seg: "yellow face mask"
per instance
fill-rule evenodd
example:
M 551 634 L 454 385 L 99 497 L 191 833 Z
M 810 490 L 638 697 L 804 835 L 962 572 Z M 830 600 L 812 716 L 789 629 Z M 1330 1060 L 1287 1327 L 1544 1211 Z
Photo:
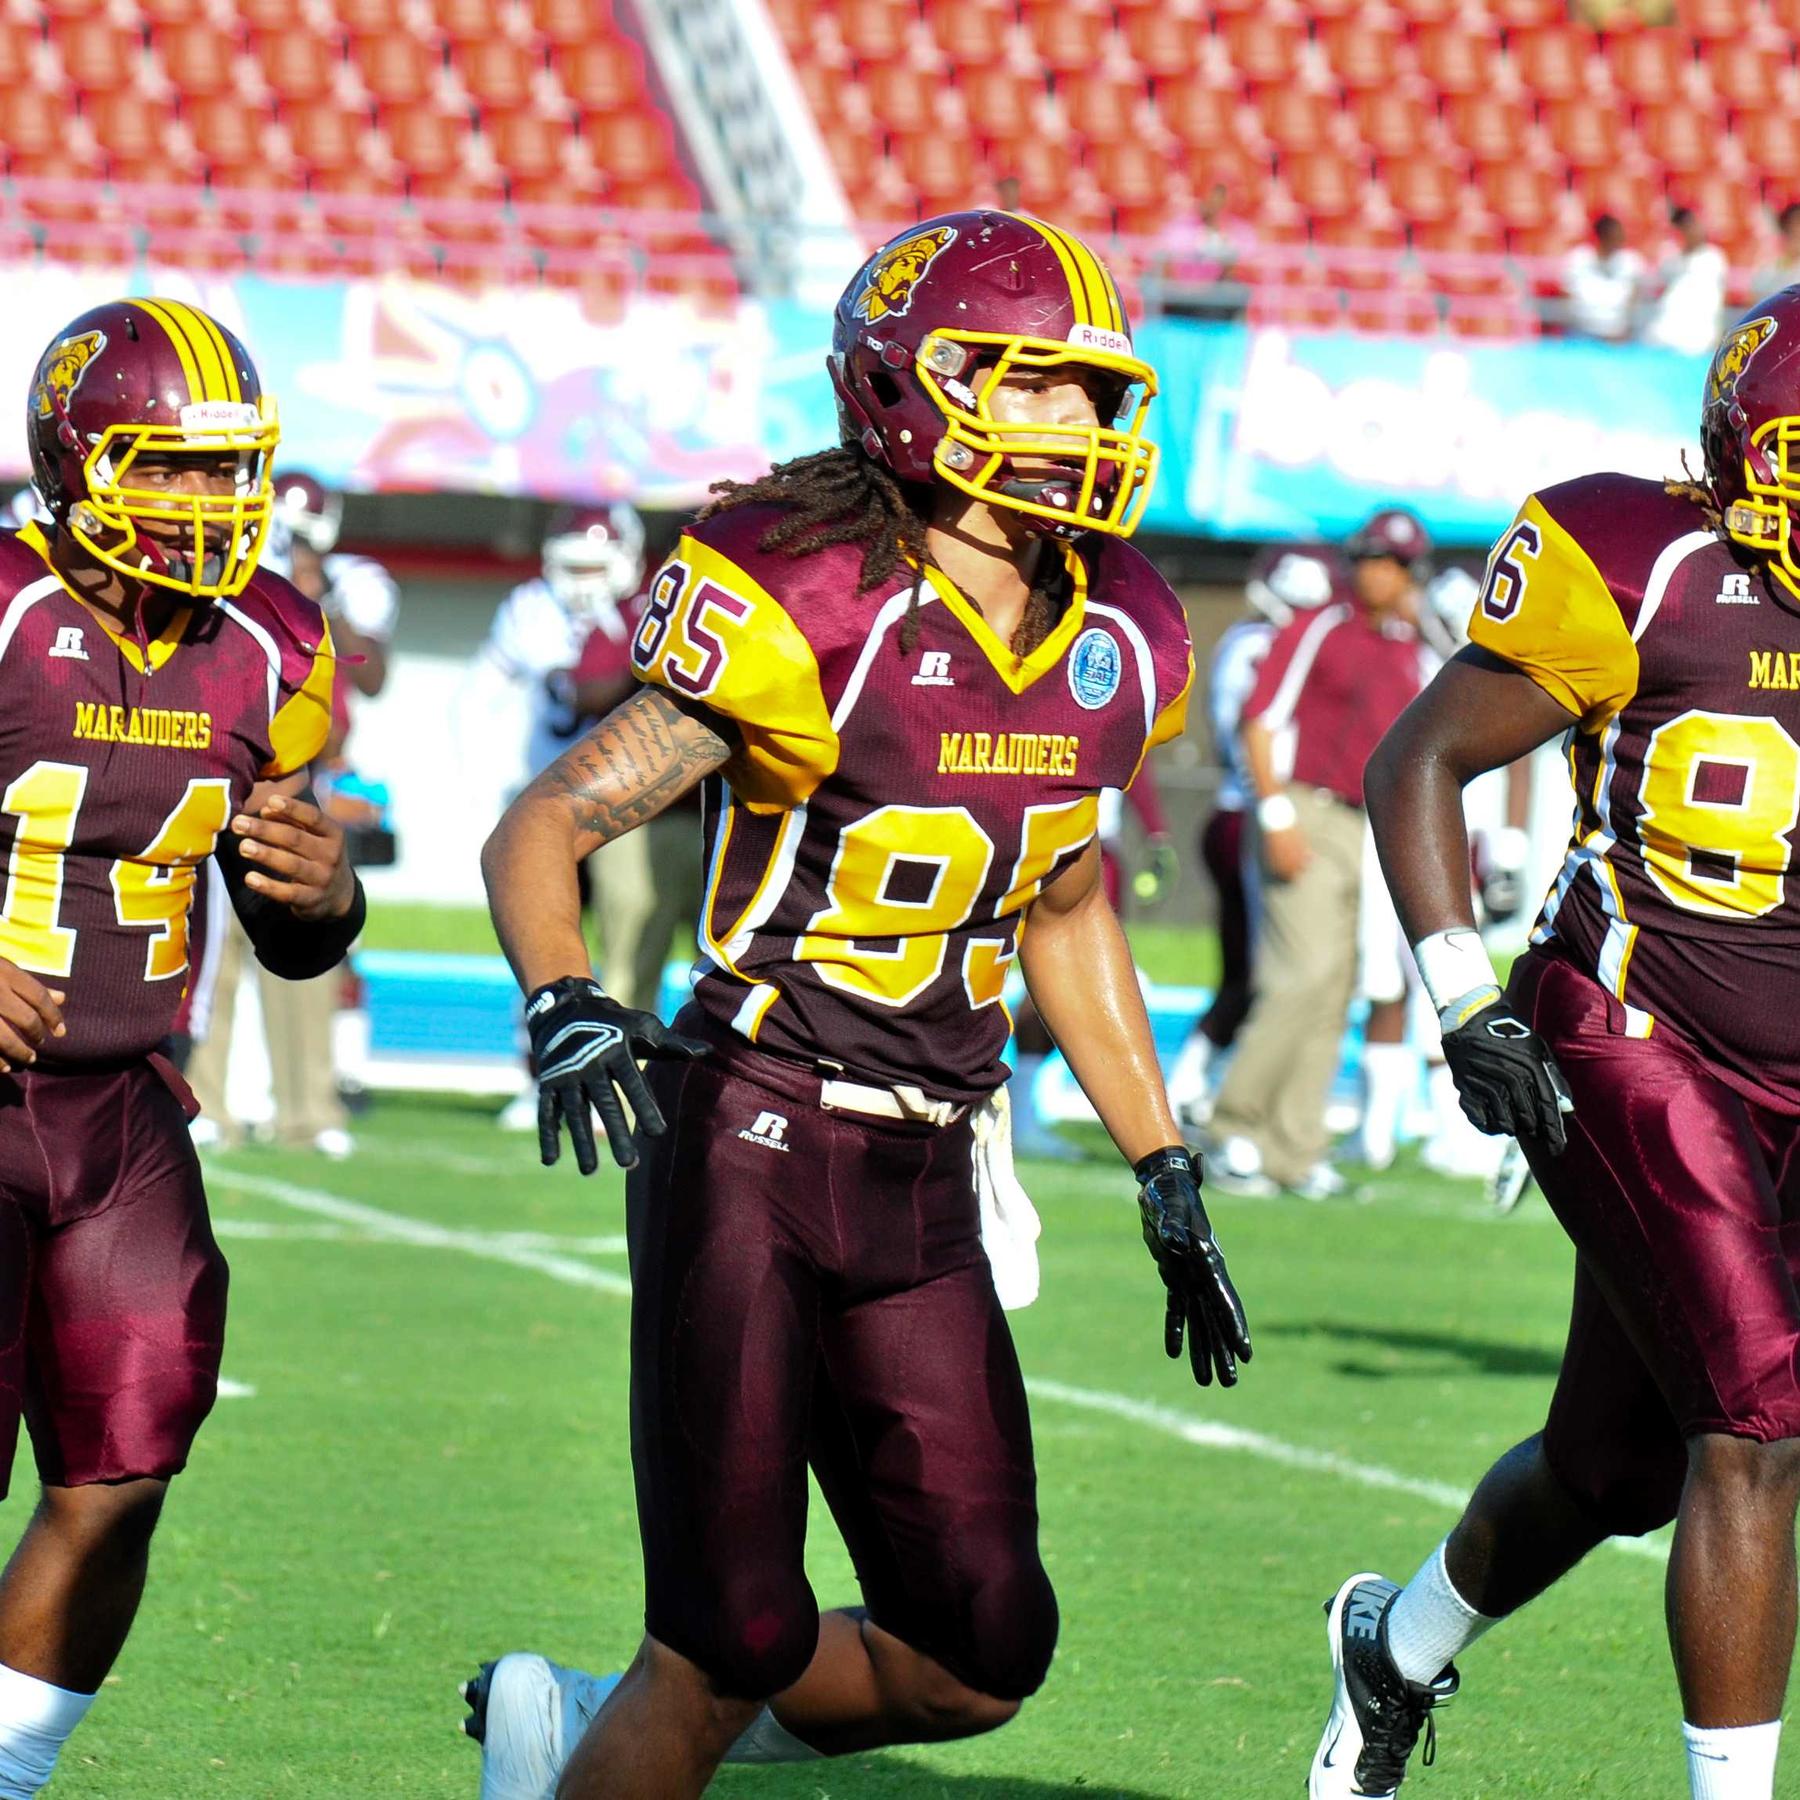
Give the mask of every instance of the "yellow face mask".
M 205 401 L 184 407 L 179 422 L 160 424 L 125 423 L 108 427 L 83 461 L 88 496 L 70 510 L 65 528 L 90 556 L 131 579 L 200 598 L 229 598 L 243 591 L 258 565 L 273 514 L 272 456 L 280 437 L 275 402 L 265 394 L 256 403 Z M 177 493 L 132 476 L 146 457 L 237 458 L 233 490 L 217 494 Z M 144 527 L 178 527 L 178 537 Z
M 1159 390 L 1154 368 L 1124 352 L 1030 336 L 941 329 L 924 338 L 915 359 L 914 370 L 947 424 L 934 455 L 934 472 L 948 484 L 988 504 L 1068 528 L 1128 538 L 1138 526 L 1153 488 L 1159 457 L 1158 447 L 1142 436 L 1151 401 Z M 1053 424 L 995 419 L 990 406 L 994 394 L 1014 374 L 1058 371 L 1097 372 L 1117 383 L 1122 395 L 1112 423 Z M 1001 483 L 1013 459 L 1046 459 L 1071 466 L 1068 480 L 1045 489 L 1052 499 L 1006 492 Z

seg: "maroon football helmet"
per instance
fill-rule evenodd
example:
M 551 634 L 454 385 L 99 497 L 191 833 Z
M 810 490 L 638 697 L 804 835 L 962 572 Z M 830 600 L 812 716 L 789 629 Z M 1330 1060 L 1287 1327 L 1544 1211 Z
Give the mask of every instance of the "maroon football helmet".
M 640 515 L 629 504 L 620 503 L 602 507 L 563 507 L 548 520 L 542 551 L 544 581 L 560 605 L 573 618 L 599 621 L 636 593 L 645 571 L 645 533 Z
M 865 263 L 837 303 L 829 367 L 838 401 L 842 437 L 907 482 L 941 481 L 994 506 L 1021 513 L 1039 529 L 1062 537 L 1092 530 L 1125 537 L 1136 528 L 1148 500 L 1157 464 L 1157 450 L 1142 434 L 1157 376 L 1132 350 L 1128 322 L 1111 277 L 1091 251 L 1072 235 L 1024 215 L 987 210 L 934 217 L 888 242 Z M 1095 425 L 1050 425 L 995 418 L 989 402 L 1010 375 L 1059 370 L 1087 375 L 1100 417 Z
M 1315 610 L 1333 599 L 1334 575 L 1327 551 L 1280 545 L 1260 550 L 1252 562 L 1245 581 L 1246 598 L 1256 611 L 1279 628 L 1287 625 L 1297 613 Z
M 316 555 L 323 557 L 334 549 L 340 533 L 344 508 L 342 498 L 309 473 L 284 471 L 274 482 L 277 514 L 298 541 L 308 545 Z
M 272 514 L 270 460 L 279 435 L 275 411 L 241 342 L 207 315 L 179 301 L 135 298 L 95 307 L 59 331 L 39 360 L 28 395 L 27 432 L 35 487 L 52 519 L 98 561 L 137 581 L 206 598 L 240 593 L 256 568 Z M 237 464 L 233 491 L 222 494 L 177 493 L 133 466 L 168 456 L 234 456 Z
M 1376 511 L 1345 540 L 1344 553 L 1353 561 L 1368 558 L 1389 557 L 1401 563 L 1418 580 L 1428 573 L 1432 544 L 1427 530 L 1416 514 L 1403 507 L 1384 507 Z
M 1718 346 L 1706 377 L 1700 437 L 1707 483 L 1718 504 L 1727 536 L 1767 561 L 1772 572 L 1792 594 L 1800 598 L 1800 560 L 1795 553 L 1794 509 L 1800 505 L 1800 285 L 1783 289 L 1751 309 Z

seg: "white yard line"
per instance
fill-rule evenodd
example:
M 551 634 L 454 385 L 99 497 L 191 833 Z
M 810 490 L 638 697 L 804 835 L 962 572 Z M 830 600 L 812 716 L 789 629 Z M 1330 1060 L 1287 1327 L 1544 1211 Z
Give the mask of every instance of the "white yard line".
M 543 1274 L 559 1282 L 621 1296 L 629 1295 L 630 1285 L 625 1276 L 567 1257 L 516 1243 L 505 1236 L 446 1227 L 270 1177 L 213 1166 L 207 1178 L 216 1185 L 266 1198 L 300 1211 L 357 1228 L 388 1241 L 424 1248 L 451 1250 Z
M 1099 1414 L 1147 1429 L 1199 1448 L 1237 1453 L 1310 1474 L 1326 1475 L 1372 1489 L 1406 1494 L 1449 1510 L 1461 1511 L 1469 1489 L 1402 1473 L 1237 1426 L 1225 1425 L 1124 1395 L 1035 1377 L 1026 1383 L 1033 1399 Z M 540 1240 L 532 1234 L 495 1234 L 452 1229 L 265 1176 L 238 1173 L 215 1165 L 209 1172 L 210 1181 L 367 1231 L 371 1235 L 424 1248 L 449 1249 L 541 1273 L 561 1282 L 622 1296 L 630 1294 L 629 1281 L 623 1276 L 532 1247 Z M 1664 1561 L 1668 1553 L 1664 1539 L 1615 1538 L 1607 1541 L 1619 1552 Z

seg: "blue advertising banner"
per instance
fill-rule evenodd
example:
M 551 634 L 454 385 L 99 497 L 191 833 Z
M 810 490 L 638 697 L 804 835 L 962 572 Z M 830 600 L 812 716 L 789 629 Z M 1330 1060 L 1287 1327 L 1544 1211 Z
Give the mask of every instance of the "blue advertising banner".
M 243 336 L 283 409 L 283 461 L 351 489 L 509 493 L 689 506 L 720 476 L 753 476 L 769 463 L 834 441 L 836 419 L 823 369 L 830 317 L 802 304 L 744 302 L 725 314 L 646 297 L 606 322 L 585 316 L 573 294 L 552 290 L 470 292 L 402 278 L 329 283 L 31 267 L 6 270 L 10 328 L 0 346 L 0 393 L 23 397 L 38 350 L 63 322 L 120 290 L 170 292 L 212 311 Z M 1145 523 L 1152 530 L 1253 540 L 1340 535 L 1384 500 L 1412 504 L 1443 540 L 1474 543 L 1493 537 L 1529 490 L 1593 468 L 1670 475 L 1695 439 L 1704 362 L 1657 349 L 1548 339 L 1513 343 L 1317 334 L 1159 318 L 1140 328 L 1138 347 L 1160 369 L 1162 392 L 1151 422 L 1165 459 Z M 0 439 L 0 473 L 24 474 L 23 442 Z

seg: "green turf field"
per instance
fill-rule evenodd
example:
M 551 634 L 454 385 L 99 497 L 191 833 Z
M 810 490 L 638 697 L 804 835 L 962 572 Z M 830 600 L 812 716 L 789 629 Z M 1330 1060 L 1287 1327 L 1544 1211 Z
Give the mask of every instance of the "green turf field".
M 462 1103 L 384 1101 L 364 1119 L 351 1163 L 247 1150 L 210 1164 L 215 1211 L 234 1270 L 227 1376 L 255 1392 L 222 1401 L 173 1493 L 138 1631 L 52 1790 L 70 1800 L 188 1800 L 188 1796 L 474 1796 L 478 1753 L 458 1736 L 457 1684 L 483 1658 L 516 1646 L 615 1667 L 638 1635 L 639 1574 L 626 1444 L 624 1272 L 618 1180 L 539 1170 L 532 1149 Z M 1556 1360 L 1571 1258 L 1537 1199 L 1505 1221 L 1487 1215 L 1476 1190 L 1401 1172 L 1364 1204 L 1215 1202 L 1224 1240 L 1250 1310 L 1259 1353 L 1237 1392 L 1202 1392 L 1160 1353 L 1160 1288 L 1139 1240 L 1126 1172 L 1110 1160 L 1023 1169 L 1045 1216 L 1043 1299 L 1015 1321 L 1035 1399 L 1045 1554 L 1063 1604 L 1063 1639 L 1047 1686 L 1013 1726 L 983 1741 L 784 1769 L 727 1771 L 721 1792 L 783 1800 L 1116 1794 L 1240 1800 L 1300 1794 L 1328 1691 L 1319 1602 L 1355 1567 L 1407 1575 L 1452 1520 L 1454 1496 L 1540 1418 Z M 1676 1700 L 1662 1640 L 1659 1557 L 1610 1548 L 1466 1659 L 1464 1696 L 1444 1714 L 1437 1767 L 1414 1774 L 1408 1796 L 1591 1795 L 1654 1800 L 1683 1793 Z M 852 1597 L 846 1564 L 823 1517 L 815 1533 L 815 1584 L 827 1605 Z M 23 1524 L 24 1490 L 0 1510 L 0 1544 Z

